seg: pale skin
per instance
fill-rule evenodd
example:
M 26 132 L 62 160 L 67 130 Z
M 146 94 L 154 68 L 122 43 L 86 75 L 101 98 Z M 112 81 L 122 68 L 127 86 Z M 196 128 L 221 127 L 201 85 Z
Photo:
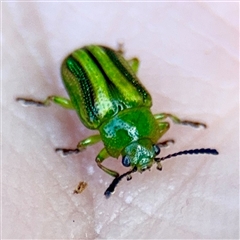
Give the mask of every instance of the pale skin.
M 2 103 L 3 117 L 2 212 L 3 225 L 2 238 L 43 239 L 99 239 L 202 238 L 238 238 L 238 135 L 236 130 L 238 123 L 238 82 L 237 37 L 238 39 L 236 5 L 232 4 L 219 4 L 193 3 L 189 4 L 145 3 L 92 4 L 82 3 L 3 3 L 3 99 Z M 104 44 L 116 48 L 119 41 L 124 43 L 125 53 L 128 59 L 137 56 L 140 60 L 139 77 L 153 97 L 153 113 L 165 112 L 174 114 L 180 118 L 207 124 L 207 129 L 201 128 L 197 129 L 170 123 L 170 129 L 161 140 L 174 139 L 175 143 L 166 148 L 162 149 L 161 156 L 187 149 L 202 147 L 216 148 L 221 152 L 219 156 L 184 156 L 162 162 L 163 171 L 159 172 L 155 167 L 149 172 L 132 174 L 132 181 L 123 180 L 119 184 L 114 195 L 107 201 L 103 194 L 113 178 L 100 169 L 95 162 L 95 158 L 103 147 L 100 143 L 87 147 L 85 151 L 64 158 L 55 152 L 55 148 L 75 148 L 80 140 L 98 133 L 87 129 L 82 125 L 74 111 L 59 108 L 53 104 L 47 108 L 25 107 L 15 101 L 16 97 L 22 96 L 42 100 L 51 94 L 67 97 L 60 78 L 59 71 L 62 59 L 73 50 L 87 44 Z M 121 159 L 117 160 L 110 158 L 103 165 L 122 174 L 128 169 L 121 165 Z M 80 182 L 86 182 L 87 186 L 81 194 L 73 193 Z

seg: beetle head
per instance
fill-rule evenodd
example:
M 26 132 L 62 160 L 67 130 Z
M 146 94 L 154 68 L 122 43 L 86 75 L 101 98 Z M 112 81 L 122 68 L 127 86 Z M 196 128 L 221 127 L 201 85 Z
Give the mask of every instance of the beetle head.
M 136 167 L 138 172 L 142 172 L 146 170 L 146 169 L 150 169 L 154 162 L 154 157 L 160 153 L 160 148 L 156 145 L 153 144 L 150 139 L 141 139 L 137 141 L 132 143 L 126 147 L 122 153 L 123 158 L 122 159 L 122 164 L 127 167 Z

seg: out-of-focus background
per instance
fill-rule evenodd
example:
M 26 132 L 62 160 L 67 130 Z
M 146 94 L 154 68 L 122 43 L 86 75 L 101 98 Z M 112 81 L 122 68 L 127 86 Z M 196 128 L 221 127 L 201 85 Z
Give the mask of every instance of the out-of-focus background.
M 9 239 L 196 239 L 239 239 L 239 58 L 239 3 L 217 3 L 195 2 L 190 3 L 84 2 L 38 2 L 2 2 L 2 173 L 2 239 Z M 74 112 L 65 110 L 53 105 L 48 108 L 24 107 L 15 101 L 16 97 L 30 97 L 40 99 L 52 94 L 67 96 L 60 79 L 60 65 L 65 56 L 75 49 L 91 43 L 106 45 L 117 49 L 118 43 L 124 43 L 125 58 L 138 57 L 141 62 L 138 76 L 154 98 L 152 112 L 171 112 L 184 119 L 203 122 L 208 125 L 208 129 L 193 129 L 189 127 L 172 125 L 170 130 L 161 140 L 174 139 L 175 143 L 168 148 L 162 149 L 161 156 L 187 149 L 198 148 L 215 148 L 220 152 L 219 156 L 204 155 L 192 156 L 182 156 L 163 162 L 163 171 L 159 173 L 154 166 L 151 171 L 140 174 L 134 174 L 132 180 L 128 182 L 124 179 L 119 185 L 114 195 L 107 201 L 102 194 L 113 179 L 98 168 L 94 160 L 101 148 L 101 144 L 88 148 L 83 153 L 63 158 L 54 152 L 55 147 L 75 147 L 78 141 L 94 133 L 83 126 Z M 121 159 L 117 160 L 111 158 L 103 164 L 122 173 L 127 170 L 121 165 Z M 86 181 L 89 185 L 80 195 L 74 195 L 73 191 L 80 181 Z

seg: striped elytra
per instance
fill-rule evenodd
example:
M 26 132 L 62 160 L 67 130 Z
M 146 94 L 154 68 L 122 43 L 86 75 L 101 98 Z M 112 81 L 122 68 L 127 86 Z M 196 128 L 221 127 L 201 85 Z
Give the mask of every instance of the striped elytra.
M 62 76 L 64 83 L 74 107 L 85 126 L 92 129 L 96 129 L 107 119 L 115 115 L 120 111 L 125 109 L 144 106 L 149 107 L 152 105 L 151 96 L 140 82 L 136 75 L 127 61 L 118 52 L 103 46 L 90 45 L 76 50 L 65 59 L 62 65 Z

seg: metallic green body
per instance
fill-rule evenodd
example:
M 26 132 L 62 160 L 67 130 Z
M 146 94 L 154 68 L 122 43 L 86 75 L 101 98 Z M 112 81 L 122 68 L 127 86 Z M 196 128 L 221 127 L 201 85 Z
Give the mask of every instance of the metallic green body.
M 123 110 L 133 108 L 145 106 L 146 107 L 151 107 L 152 103 L 150 94 L 147 91 L 140 83 L 138 79 L 126 60 L 122 56 L 121 54 L 109 48 L 95 45 L 90 45 L 75 51 L 69 56 L 64 61 L 61 68 L 62 78 L 72 103 L 81 120 L 86 127 L 92 129 L 98 129 L 102 123 L 114 116 Z
M 151 96 L 140 82 L 131 66 L 129 65 L 128 61 L 124 59 L 121 53 L 106 47 L 94 45 L 90 45 L 77 50 L 68 56 L 64 61 L 61 68 L 62 78 L 69 95 L 72 105 L 76 111 L 84 125 L 90 129 L 98 129 L 102 140 L 106 149 L 100 153 L 97 161 L 101 162 L 109 155 L 113 157 L 119 157 L 119 155 L 128 155 L 131 159 L 131 166 L 137 166 L 139 171 L 151 167 L 153 159 L 156 155 L 152 146 L 156 144 L 161 135 L 165 133 L 160 127 L 159 123 L 149 109 L 152 105 Z M 168 128 L 168 125 L 162 125 L 163 129 Z M 84 144 L 81 142 L 79 148 Z M 115 172 L 110 174 L 115 176 Z M 91 139 L 94 143 L 97 141 Z

